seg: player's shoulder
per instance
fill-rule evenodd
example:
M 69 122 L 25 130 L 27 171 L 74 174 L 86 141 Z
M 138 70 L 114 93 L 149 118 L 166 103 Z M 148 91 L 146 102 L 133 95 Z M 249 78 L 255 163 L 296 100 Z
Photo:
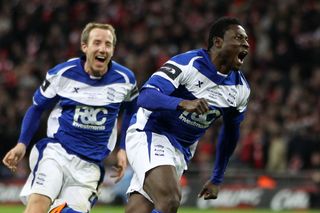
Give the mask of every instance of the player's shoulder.
M 58 64 L 49 70 L 48 73 L 50 75 L 59 75 L 72 68 L 80 65 L 80 58 L 72 58 L 64 62 Z
M 113 70 L 121 75 L 122 75 L 126 82 L 133 84 L 135 84 L 136 80 L 134 72 L 128 68 L 120 64 L 115 61 L 112 60 L 111 62 L 112 64 L 112 68 Z
M 203 49 L 194 49 L 196 50 L 192 50 L 182 53 L 178 54 L 174 56 L 170 59 L 169 63 L 172 62 L 182 65 L 187 65 L 191 62 L 197 59 L 202 58 L 203 58 Z

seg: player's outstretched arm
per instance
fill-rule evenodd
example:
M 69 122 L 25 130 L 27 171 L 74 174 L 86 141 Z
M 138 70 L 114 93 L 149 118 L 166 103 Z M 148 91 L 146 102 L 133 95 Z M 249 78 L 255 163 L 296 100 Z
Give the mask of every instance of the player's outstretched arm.
M 24 156 L 26 152 L 26 145 L 22 143 L 17 143 L 17 145 L 8 152 L 3 159 L 3 162 L 5 166 L 9 168 L 12 172 L 16 172 L 17 168 L 17 166 L 20 161 Z

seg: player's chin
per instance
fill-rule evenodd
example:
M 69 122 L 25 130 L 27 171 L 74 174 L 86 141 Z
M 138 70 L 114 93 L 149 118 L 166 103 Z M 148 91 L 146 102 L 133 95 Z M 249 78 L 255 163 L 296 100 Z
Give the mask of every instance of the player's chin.
M 101 77 L 106 73 L 107 67 L 108 66 L 96 66 L 93 70 L 92 72 L 93 76 L 97 77 Z
M 233 64 L 232 69 L 232 70 L 236 71 L 239 70 L 243 63 L 238 61 L 238 60 Z

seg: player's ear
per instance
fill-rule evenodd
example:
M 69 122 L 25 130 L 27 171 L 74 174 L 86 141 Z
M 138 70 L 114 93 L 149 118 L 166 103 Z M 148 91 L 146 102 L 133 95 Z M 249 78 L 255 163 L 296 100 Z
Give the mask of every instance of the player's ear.
M 86 53 L 87 48 L 87 44 L 83 42 L 81 44 L 81 48 L 82 52 Z
M 213 39 L 213 43 L 216 48 L 221 48 L 223 43 L 223 39 L 220 37 L 214 37 Z

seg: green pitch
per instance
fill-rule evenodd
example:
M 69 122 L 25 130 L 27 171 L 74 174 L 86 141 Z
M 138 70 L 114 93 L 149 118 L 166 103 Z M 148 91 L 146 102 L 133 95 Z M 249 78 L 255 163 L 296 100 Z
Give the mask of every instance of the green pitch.
M 190 208 L 182 207 L 184 208 L 180 208 L 179 213 L 269 213 L 273 211 L 269 210 L 258 210 L 260 209 L 253 210 L 245 209 L 241 210 L 235 209 L 230 210 L 212 209 L 202 210 L 194 208 Z M 99 206 L 95 206 L 91 212 L 92 213 L 123 213 L 124 211 L 124 207 L 115 207 Z M 13 205 L 0 205 L 0 212 L 3 213 L 22 213 L 23 209 L 23 206 Z M 291 211 L 288 210 L 284 211 L 276 211 L 276 213 L 315 213 L 320 211 L 318 210 L 301 210 Z

